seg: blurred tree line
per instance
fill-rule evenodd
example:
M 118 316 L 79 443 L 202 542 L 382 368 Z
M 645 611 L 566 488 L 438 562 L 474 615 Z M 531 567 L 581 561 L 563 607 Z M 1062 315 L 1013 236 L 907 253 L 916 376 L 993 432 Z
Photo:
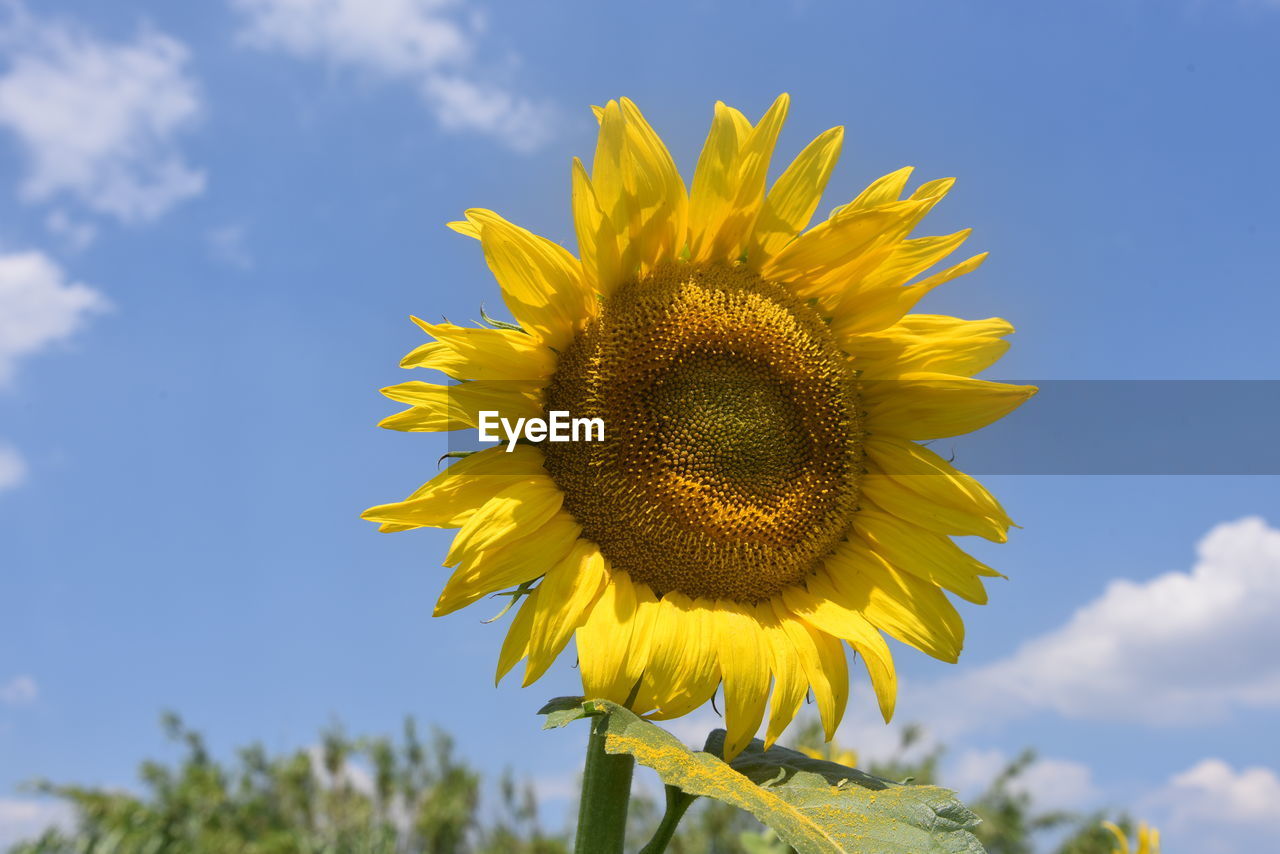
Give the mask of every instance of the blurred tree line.
M 504 772 L 490 790 L 478 772 L 457 755 L 450 737 L 437 730 L 424 740 L 410 719 L 399 742 L 386 738 L 350 738 L 337 729 L 324 733 L 318 748 L 272 757 L 258 744 L 239 751 L 233 763 L 214 760 L 200 735 L 171 714 L 161 721 L 168 736 L 183 747 L 179 760 L 171 765 L 148 761 L 140 767 L 141 793 L 41 782 L 33 788 L 69 802 L 76 814 L 73 830 L 51 829 L 37 839 L 15 845 L 9 854 L 568 854 L 572 849 L 571 830 L 543 828 L 534 788 Z M 1020 782 L 1035 756 L 1029 750 L 1004 767 L 969 806 L 984 819 L 977 833 L 990 854 L 1112 854 L 1114 838 L 1099 825 L 1104 816 L 1039 810 Z M 791 850 L 748 814 L 728 805 L 701 798 L 684 818 L 668 850 L 672 854 L 785 854 Z M 907 728 L 898 752 L 887 761 L 870 763 L 863 770 L 891 780 L 935 783 L 943 748 L 919 752 L 919 729 Z M 652 834 L 663 814 L 660 802 L 638 790 L 631 803 L 628 836 L 637 850 Z M 820 729 L 814 721 L 800 731 L 794 746 L 812 755 L 852 764 L 852 754 L 822 742 Z M 1045 830 L 1062 840 L 1050 849 L 1036 847 Z M 1126 817 L 1113 817 L 1127 831 L 1131 826 Z

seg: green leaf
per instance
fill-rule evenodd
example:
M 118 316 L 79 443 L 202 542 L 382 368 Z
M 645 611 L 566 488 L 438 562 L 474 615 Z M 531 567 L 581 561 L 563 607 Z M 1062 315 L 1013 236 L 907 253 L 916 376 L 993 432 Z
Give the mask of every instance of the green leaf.
M 483 321 L 490 326 L 495 328 L 522 332 L 526 331 L 518 324 L 495 319 L 488 316 L 482 303 L 480 309 L 480 313 Z
M 551 700 L 540 709 L 538 714 L 546 716 L 543 729 L 561 728 L 576 720 L 606 714 L 607 710 L 603 708 L 596 708 L 594 704 L 613 705 L 607 701 L 599 701 L 587 702 L 581 697 L 559 697 Z
M 756 739 L 728 765 L 721 759 L 724 731 L 716 730 L 709 737 L 704 751 L 691 751 L 660 727 L 609 701 L 559 697 L 543 708 L 547 727 L 561 727 L 581 717 L 604 715 L 605 751 L 628 754 L 657 772 L 662 781 L 693 795 L 711 797 L 748 811 L 801 854 L 983 854 L 984 850 L 971 831 L 978 823 L 978 818 L 955 799 L 953 792 L 938 787 L 899 784 L 777 746 L 767 749 Z

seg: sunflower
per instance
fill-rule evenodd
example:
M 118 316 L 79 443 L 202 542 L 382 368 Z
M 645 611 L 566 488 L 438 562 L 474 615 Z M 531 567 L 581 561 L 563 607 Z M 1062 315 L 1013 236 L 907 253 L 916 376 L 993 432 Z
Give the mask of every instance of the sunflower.
M 1101 823 L 1115 838 L 1119 847 L 1113 849 L 1113 854 L 1159 854 L 1160 844 L 1160 836 L 1159 831 L 1143 822 L 1139 822 L 1136 852 L 1131 847 L 1125 831 L 1110 821 Z
M 811 691 L 829 740 L 840 722 L 848 697 L 846 642 L 864 662 L 884 718 L 893 714 L 897 680 L 886 634 L 946 662 L 958 659 L 965 628 L 947 593 L 985 603 L 984 577 L 999 575 L 951 542 L 956 534 L 1004 541 L 1011 520 L 990 493 L 919 442 L 975 430 L 1009 413 L 1036 390 L 971 378 L 1003 355 L 1008 322 L 908 313 L 927 292 L 980 266 L 984 253 L 918 279 L 958 248 L 970 232 L 909 238 L 917 223 L 950 191 L 953 179 L 929 180 L 903 199 L 910 167 L 888 174 L 808 229 L 839 154 L 844 129 L 835 127 L 814 139 L 766 190 L 766 174 L 790 100 L 783 94 L 756 124 L 719 102 L 688 192 L 663 141 L 627 98 L 595 109 L 600 131 L 591 172 L 573 160 L 572 206 L 579 256 L 486 210 L 472 209 L 451 228 L 478 240 L 515 322 L 473 327 L 414 320 L 432 339 L 405 356 L 402 367 L 440 370 L 454 384 L 402 383 L 382 392 L 410 408 L 381 422 L 403 432 L 474 428 L 482 410 L 532 418 L 556 410 L 604 420 L 606 441 L 502 445 L 464 456 L 405 499 L 363 513 L 387 532 L 427 526 L 459 529 L 443 564 L 454 569 L 434 609 L 438 617 L 503 591 L 521 602 L 498 656 L 498 680 L 523 659 L 525 685 L 537 679 L 574 638 L 584 691 L 660 720 L 688 714 L 723 689 L 727 757 L 741 751 L 769 713 L 766 743 L 774 743 Z

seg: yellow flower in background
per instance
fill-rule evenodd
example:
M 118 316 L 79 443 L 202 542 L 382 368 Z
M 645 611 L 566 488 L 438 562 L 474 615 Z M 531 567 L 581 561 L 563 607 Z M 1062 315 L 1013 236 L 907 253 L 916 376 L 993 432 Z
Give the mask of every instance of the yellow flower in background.
M 858 763 L 858 751 L 842 748 L 833 741 L 828 743 L 827 749 L 820 749 L 802 746 L 796 748 L 799 752 L 816 760 L 823 760 L 850 767 L 856 767 Z
M 1117 840 L 1119 847 L 1113 849 L 1113 854 L 1159 854 L 1159 831 L 1144 823 L 1139 823 L 1137 846 L 1136 852 L 1131 848 L 1127 837 L 1122 829 L 1113 823 L 1109 822 L 1103 822 L 1103 826 L 1109 830 Z
M 1018 407 L 1035 389 L 972 379 L 1004 354 L 1009 323 L 908 313 L 927 292 L 978 267 L 985 253 L 918 279 L 959 247 L 970 232 L 909 238 L 916 225 L 951 188 L 953 179 L 930 180 L 903 198 L 910 168 L 886 175 L 806 232 L 840 151 L 843 129 L 834 127 L 808 145 L 766 192 L 766 173 L 789 103 L 784 94 L 757 123 L 719 103 L 688 193 L 664 144 L 627 98 L 596 110 L 601 128 L 591 173 L 573 161 L 572 210 L 580 257 L 486 210 L 472 209 L 452 228 L 477 239 L 518 327 L 475 328 L 415 321 L 433 339 L 407 355 L 401 365 L 439 370 L 461 384 L 402 383 L 382 391 L 409 408 L 382 423 L 407 432 L 474 428 L 485 409 L 516 417 L 541 417 L 554 409 L 604 420 L 607 441 L 493 447 L 461 459 L 404 500 L 364 512 L 386 532 L 428 526 L 459 528 L 444 564 L 455 569 L 434 610 L 440 616 L 517 585 L 527 592 L 500 651 L 498 679 L 525 658 L 525 685 L 540 677 L 574 637 L 585 692 L 662 720 L 690 713 L 723 685 L 728 757 L 739 752 L 759 729 L 769 704 L 768 744 L 777 739 L 812 690 L 828 739 L 841 719 L 849 692 L 844 642 L 864 661 L 886 721 L 893 712 L 897 680 L 885 633 L 945 661 L 958 659 L 964 626 L 944 590 L 976 604 L 987 601 L 982 578 L 999 574 L 952 543 L 955 534 L 1004 541 L 1011 521 L 989 492 L 919 442 L 979 429 Z

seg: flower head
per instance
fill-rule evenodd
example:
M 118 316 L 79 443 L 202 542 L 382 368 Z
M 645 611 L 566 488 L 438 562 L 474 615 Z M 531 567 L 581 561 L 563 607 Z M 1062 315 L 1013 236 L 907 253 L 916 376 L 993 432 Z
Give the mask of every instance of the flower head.
M 842 128 L 832 128 L 809 144 L 766 191 L 766 173 L 789 103 L 784 94 L 757 123 L 719 103 L 688 193 L 666 147 L 629 99 L 596 110 L 601 128 L 591 173 L 574 160 L 571 199 L 579 256 L 486 210 L 471 210 L 452 228 L 477 239 L 517 324 L 475 328 L 416 321 L 433 339 L 405 357 L 402 366 L 441 371 L 459 384 L 403 383 L 383 392 L 410 408 L 382 422 L 392 430 L 427 431 L 476 427 L 483 410 L 532 419 L 560 410 L 605 424 L 605 442 L 526 443 L 474 452 L 401 501 L 372 508 L 364 514 L 390 532 L 426 526 L 459 528 L 444 564 L 455 569 L 436 606 L 437 616 L 514 587 L 523 598 L 499 657 L 498 678 L 524 658 L 526 685 L 539 677 L 574 638 L 585 692 L 662 719 L 688 714 L 723 686 L 729 756 L 743 749 L 770 710 L 766 741 L 774 742 L 812 691 L 829 739 L 841 719 L 849 690 L 845 643 L 864 661 L 886 721 L 895 707 L 896 679 L 885 633 L 948 662 L 960 655 L 964 626 L 946 593 L 985 603 L 982 578 L 998 574 L 951 542 L 957 534 L 1003 541 L 1011 521 L 990 493 L 919 442 L 978 429 L 1010 412 L 1035 390 L 971 378 L 1005 352 L 1009 323 L 908 313 L 927 292 L 978 267 L 984 254 L 931 273 L 970 233 L 911 238 L 913 229 L 952 186 L 952 179 L 928 181 L 903 198 L 910 168 L 885 176 L 808 229 L 841 148 Z

